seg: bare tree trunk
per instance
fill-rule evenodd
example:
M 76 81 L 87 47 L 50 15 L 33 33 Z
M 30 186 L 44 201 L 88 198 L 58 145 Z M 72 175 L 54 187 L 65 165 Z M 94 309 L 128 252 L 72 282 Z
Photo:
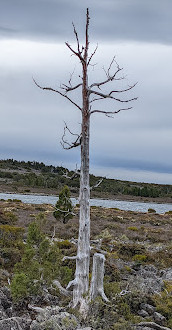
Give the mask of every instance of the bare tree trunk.
M 89 275 L 90 253 L 90 196 L 89 173 L 89 149 L 90 127 L 89 102 L 88 90 L 87 71 L 87 53 L 85 56 L 85 61 L 83 65 L 83 82 L 82 95 L 83 99 L 82 118 L 82 130 L 81 153 L 81 162 L 80 185 L 80 197 L 79 195 L 80 208 L 79 229 L 78 246 L 76 262 L 75 284 L 73 292 L 73 305 L 76 306 L 80 302 L 82 305 L 83 301 L 83 294 L 88 292 L 89 282 Z
M 90 290 L 90 300 L 92 300 L 96 298 L 99 294 L 105 301 L 109 301 L 104 292 L 103 282 L 104 276 L 104 264 L 105 258 L 103 254 L 99 253 L 95 253 L 93 257 L 93 266 L 91 283 Z
M 73 257 L 68 257 L 68 259 L 76 259 L 76 264 L 75 279 L 68 284 L 67 289 L 73 286 L 73 305 L 74 307 L 80 303 L 82 312 L 86 311 L 88 300 L 84 298 L 89 288 L 89 275 L 90 253 L 90 196 L 89 173 L 89 150 L 90 128 L 90 116 L 96 113 L 103 114 L 108 117 L 112 117 L 119 112 L 132 109 L 132 106 L 126 107 L 127 106 L 114 110 L 103 110 L 93 106 L 97 101 L 106 99 L 124 104 L 135 100 L 138 98 L 127 98 L 127 99 L 116 97 L 116 93 L 122 95 L 122 93 L 130 91 L 136 84 L 131 85 L 126 88 L 112 90 L 108 92 L 103 92 L 103 86 L 113 81 L 124 79 L 124 76 L 119 76 L 119 74 L 122 70 L 117 63 L 114 56 L 107 70 L 104 69 L 105 73 L 105 79 L 99 82 L 95 82 L 88 86 L 88 68 L 96 52 L 98 45 L 91 55 L 88 55 L 89 43 L 89 38 L 88 34 L 89 26 L 89 11 L 87 7 L 86 19 L 85 42 L 85 46 L 80 47 L 80 44 L 77 32 L 73 23 L 74 34 L 75 34 L 77 45 L 77 50 L 73 49 L 67 41 L 66 45 L 72 53 L 74 55 L 78 58 L 82 66 L 82 82 L 74 86 L 72 84 L 72 74 L 67 85 L 63 84 L 57 89 L 50 87 L 42 87 L 34 80 L 36 85 L 43 90 L 52 91 L 62 96 L 78 109 L 81 111 L 82 119 L 82 126 L 81 135 L 75 134 L 72 133 L 65 123 L 64 134 L 62 138 L 62 146 L 66 149 L 71 149 L 81 145 L 81 159 L 80 182 L 80 194 L 79 198 L 80 206 L 79 233 L 78 242 L 77 255 Z M 107 300 L 103 288 L 104 264 L 104 256 L 101 254 L 95 254 L 93 264 L 93 273 L 90 293 L 91 299 L 95 298 L 97 294 L 101 294 L 102 298 Z M 69 95 L 69 93 L 81 87 L 82 85 L 82 107 L 73 100 Z M 65 138 L 66 129 L 72 136 L 76 136 L 76 140 L 70 144 Z M 115 62 L 116 66 L 116 70 L 112 73 L 112 67 Z

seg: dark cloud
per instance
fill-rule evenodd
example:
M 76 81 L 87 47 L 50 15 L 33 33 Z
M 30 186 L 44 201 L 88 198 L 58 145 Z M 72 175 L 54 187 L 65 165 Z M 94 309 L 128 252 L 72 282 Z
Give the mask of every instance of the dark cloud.
M 0 0 L 0 15 L 1 27 L 0 32 L 1 36 L 11 37 L 33 39 L 40 39 L 49 41 L 60 40 L 65 40 L 72 39 L 72 33 L 71 22 L 74 21 L 79 31 L 83 31 L 83 21 L 85 21 L 85 14 L 86 6 L 89 6 L 91 19 L 90 29 L 91 36 L 97 40 L 103 39 L 107 41 L 124 40 L 145 41 L 172 44 L 172 0 L 146 0 L 142 1 L 134 0 L 88 0 L 86 4 L 82 1 L 74 0 L 8 0 Z

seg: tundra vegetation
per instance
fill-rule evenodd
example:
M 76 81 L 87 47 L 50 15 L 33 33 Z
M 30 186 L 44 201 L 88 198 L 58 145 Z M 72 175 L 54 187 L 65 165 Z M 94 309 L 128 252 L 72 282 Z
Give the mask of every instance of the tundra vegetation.
M 79 208 L 75 207 L 74 211 L 75 215 L 67 224 L 56 220 L 53 215 L 54 207 L 50 205 L 34 205 L 24 204 L 18 201 L 0 201 L 0 272 L 1 288 L 5 286 L 10 288 L 12 294 L 14 315 L 24 315 L 31 313 L 33 319 L 33 313 L 27 306 L 38 306 L 42 308 L 57 305 L 63 308 L 66 312 L 74 314 L 83 327 L 89 326 L 95 329 L 116 330 L 123 329 L 135 329 L 135 324 L 152 324 L 170 329 L 172 325 L 172 252 L 171 238 L 172 234 L 172 222 L 171 213 L 162 214 L 150 213 L 139 213 L 114 209 L 106 209 L 99 207 L 91 207 L 91 258 L 97 252 L 104 251 L 106 258 L 104 284 L 104 291 L 110 302 L 104 302 L 100 296 L 90 303 L 89 312 L 86 319 L 82 319 L 75 310 L 70 307 L 71 296 L 66 296 L 54 284 L 54 280 L 58 280 L 65 287 L 75 274 L 75 266 L 72 260 L 62 259 L 67 255 L 72 257 L 76 254 L 78 233 L 78 216 Z M 11 222 L 11 218 L 6 215 L 11 211 L 15 216 L 15 222 Z M 52 233 L 54 225 L 56 225 L 56 234 L 52 242 Z M 161 321 L 156 319 L 156 312 L 165 318 Z M 146 312 L 150 308 L 151 312 Z M 11 285 L 8 284 L 10 279 Z

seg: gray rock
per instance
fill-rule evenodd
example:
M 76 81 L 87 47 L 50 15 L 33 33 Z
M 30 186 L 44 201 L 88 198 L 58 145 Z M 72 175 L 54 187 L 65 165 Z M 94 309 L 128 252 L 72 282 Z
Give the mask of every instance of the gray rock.
M 5 288 L 1 288 L 0 293 L 0 306 L 1 306 L 5 309 L 3 310 L 10 308 L 12 304 L 9 298 L 9 291 L 8 289 L 4 287 Z
M 163 275 L 163 279 L 166 280 L 172 280 L 172 268 L 168 268 L 170 269 L 165 270 Z
M 4 287 L 0 289 L 0 320 L 7 319 L 5 318 L 11 317 L 11 309 L 12 303 L 10 299 L 10 295 L 9 290 L 5 287 Z
M 78 328 L 79 327 L 79 323 L 75 316 L 66 312 L 62 311 L 60 307 L 56 306 L 58 307 L 48 307 L 44 309 L 40 309 L 40 313 L 39 311 L 36 320 L 33 321 L 30 328 L 32 330 L 74 330 Z
M 141 304 L 141 308 L 146 311 L 149 315 L 153 315 L 153 314 L 155 311 L 155 307 L 149 304 Z
M 129 285 L 130 290 L 137 290 L 144 294 L 155 294 L 155 292 L 161 292 L 162 288 L 163 288 L 164 284 L 162 277 L 160 275 L 158 270 L 154 266 L 150 265 L 145 265 L 147 266 L 140 266 L 140 269 L 139 269 L 133 279 L 133 275 L 130 275 L 128 279 Z
M 148 317 L 149 316 L 148 312 L 143 309 L 142 309 L 138 311 L 138 315 L 142 317 Z
M 158 323 L 160 325 L 164 325 L 166 320 L 166 318 L 164 316 L 157 312 L 154 312 L 153 316 L 156 323 Z
M 0 306 L 0 320 L 4 320 L 2 319 L 7 318 L 7 314 L 3 311 L 5 310 Z
M 157 323 L 153 322 L 142 322 L 136 325 L 134 325 L 134 330 L 153 330 L 151 329 L 158 330 L 171 330 L 170 328 L 159 325 Z
M 0 281 L 2 281 L 7 280 L 10 276 L 10 274 L 4 269 L 0 269 Z

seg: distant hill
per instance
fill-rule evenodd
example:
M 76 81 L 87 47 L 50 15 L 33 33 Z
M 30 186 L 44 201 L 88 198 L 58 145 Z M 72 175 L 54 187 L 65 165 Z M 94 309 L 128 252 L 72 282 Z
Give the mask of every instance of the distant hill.
M 32 162 L 19 161 L 11 159 L 0 160 L 0 179 L 1 191 L 15 191 L 27 193 L 32 192 L 36 192 L 53 193 L 58 194 L 64 184 L 68 185 L 73 195 L 79 195 L 79 177 L 74 171 L 70 171 L 66 168 L 57 166 L 50 165 L 48 166 L 41 162 L 34 161 Z M 132 197 L 143 198 L 167 198 L 172 199 L 172 185 L 153 184 L 147 183 L 142 183 L 103 178 L 102 183 L 91 191 L 92 197 L 112 198 L 113 197 L 123 195 L 120 197 L 128 196 L 128 198 Z M 90 185 L 94 187 L 101 178 L 90 174 Z

